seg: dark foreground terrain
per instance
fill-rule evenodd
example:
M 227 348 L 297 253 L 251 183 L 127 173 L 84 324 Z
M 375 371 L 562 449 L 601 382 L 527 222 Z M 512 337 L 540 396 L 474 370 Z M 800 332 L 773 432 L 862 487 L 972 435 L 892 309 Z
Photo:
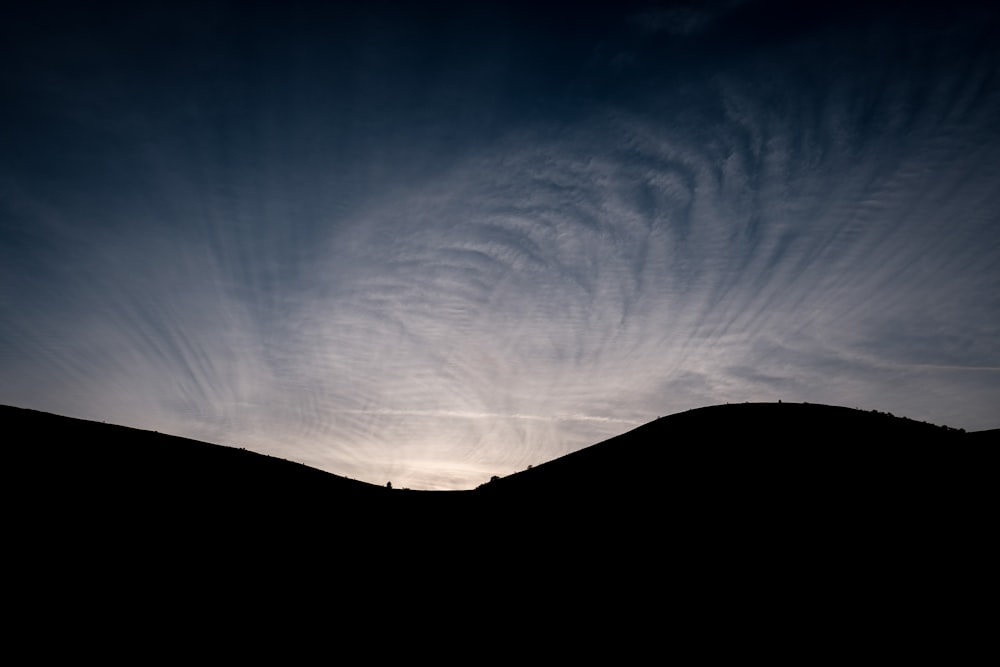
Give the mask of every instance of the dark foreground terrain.
M 476 625 L 477 615 L 515 607 L 506 630 L 490 625 L 490 632 L 538 632 L 549 623 L 627 623 L 649 643 L 662 633 L 704 637 L 707 655 L 732 643 L 779 642 L 786 648 L 803 641 L 830 642 L 831 633 L 852 639 L 908 635 L 930 623 L 950 637 L 989 622 L 966 611 L 995 592 L 994 547 L 998 431 L 968 433 L 879 413 L 831 406 L 781 403 L 712 406 L 672 415 L 553 461 L 461 492 L 394 491 L 259 454 L 165 435 L 9 407 L 0 408 L 5 433 L 9 571 L 81 612 L 80 603 L 111 599 L 119 611 L 182 602 L 189 613 L 278 613 L 262 605 L 307 603 L 383 623 L 405 623 Z M 295 592 L 294 603 L 272 599 Z M 845 653 L 831 644 L 830 655 Z

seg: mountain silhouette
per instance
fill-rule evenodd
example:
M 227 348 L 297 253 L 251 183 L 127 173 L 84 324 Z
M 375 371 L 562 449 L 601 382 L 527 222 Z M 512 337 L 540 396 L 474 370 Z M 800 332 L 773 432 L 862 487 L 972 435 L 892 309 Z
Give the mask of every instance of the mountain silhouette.
M 395 490 L 332 474 L 279 458 L 170 435 L 0 405 L 0 419 L 15 436 L 8 448 L 8 461 L 39 494 L 73 500 L 59 506 L 113 518 L 118 507 L 127 506 L 164 520 L 190 514 L 184 521 L 224 513 L 230 522 L 243 514 L 258 520 L 280 517 L 282 521 L 320 511 L 326 516 L 348 506 L 365 511 L 338 513 L 341 522 L 367 524 L 371 513 L 433 513 L 494 512 L 490 520 L 532 522 L 547 511 L 565 518 L 582 511 L 618 511 L 626 503 L 630 512 L 654 510 L 675 495 L 704 505 L 741 499 L 740 504 L 757 504 L 788 495 L 842 497 L 849 488 L 849 502 L 871 501 L 884 494 L 917 493 L 922 483 L 953 491 L 979 472 L 971 468 L 981 454 L 980 448 L 1000 441 L 1000 429 L 971 433 L 876 412 L 827 405 L 787 403 L 749 403 L 704 407 L 664 417 L 607 440 L 466 491 L 427 491 Z
M 586 448 L 464 491 L 417 491 L 388 489 L 257 453 L 151 432 L 12 407 L 0 407 L 7 434 L 4 469 L 17 494 L 8 494 L 8 551 L 17 557 L 11 572 L 44 572 L 45 589 L 66 600 L 114 599 L 122 610 L 207 599 L 227 613 L 259 613 L 262 600 L 326 605 L 401 626 L 436 627 L 440 623 L 478 633 L 477 619 L 497 619 L 502 604 L 516 604 L 517 626 L 542 627 L 554 617 L 582 626 L 629 621 L 629 631 L 655 633 L 667 612 L 672 631 L 709 641 L 724 626 L 734 642 L 761 642 L 760 623 L 775 623 L 801 641 L 830 641 L 825 633 L 851 613 L 851 623 L 882 628 L 935 624 L 938 629 L 977 622 L 955 608 L 983 586 L 993 567 L 992 530 L 998 430 L 969 433 L 881 413 L 826 405 L 750 403 L 704 407 L 665 417 Z M 434 603 L 435 613 L 427 617 L 400 612 Z M 639 614 L 636 598 L 662 611 Z

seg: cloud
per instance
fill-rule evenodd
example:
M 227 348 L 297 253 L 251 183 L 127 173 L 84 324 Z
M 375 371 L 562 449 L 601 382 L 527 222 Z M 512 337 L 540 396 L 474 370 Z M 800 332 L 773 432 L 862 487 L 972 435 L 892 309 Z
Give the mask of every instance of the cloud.
M 684 4 L 668 7 L 652 7 L 641 11 L 631 16 L 629 22 L 643 32 L 685 36 L 694 34 L 704 30 L 725 13 L 745 3 L 741 0 L 730 0 L 721 2 L 712 2 L 693 4 Z
M 17 211 L 22 240 L 3 249 L 0 337 L 1 400 L 257 449 L 374 483 L 417 488 L 463 488 L 554 458 L 663 415 L 706 404 L 778 399 L 855 405 L 966 428 L 995 426 L 1000 278 L 995 232 L 1000 200 L 992 161 L 1000 140 L 995 50 L 975 23 L 959 23 L 944 31 L 911 25 L 898 33 L 891 25 L 841 26 L 736 56 L 722 52 L 695 73 L 637 68 L 642 85 L 633 94 L 609 97 L 571 116 L 530 117 L 485 140 L 428 153 L 454 115 L 407 124 L 415 115 L 378 115 L 369 127 L 330 100 L 290 114 L 304 124 L 271 123 L 268 105 L 219 135 L 210 115 L 192 114 L 185 142 L 157 129 L 164 116 L 120 130 L 129 149 L 95 148 L 97 167 L 123 159 L 110 186 L 97 178 L 50 190 L 4 171 L 8 212 Z M 712 28 L 723 42 L 727 26 L 716 20 L 727 6 L 647 17 L 646 28 L 696 37 Z M 340 126 L 371 132 L 348 141 Z M 397 169 L 399 156 L 421 156 Z

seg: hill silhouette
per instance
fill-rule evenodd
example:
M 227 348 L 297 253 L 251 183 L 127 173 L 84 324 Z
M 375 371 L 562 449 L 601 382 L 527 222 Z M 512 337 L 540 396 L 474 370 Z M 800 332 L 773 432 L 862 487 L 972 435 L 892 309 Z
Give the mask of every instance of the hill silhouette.
M 973 434 L 872 411 L 814 404 L 750 403 L 705 407 L 663 417 L 618 436 L 548 462 L 464 491 L 392 490 L 257 453 L 163 434 L 10 407 L 0 409 L 7 432 L 19 434 L 8 447 L 8 465 L 37 497 L 49 499 L 50 521 L 66 531 L 84 530 L 105 540 L 125 534 L 176 543 L 197 538 L 202 544 L 256 545 L 276 540 L 292 545 L 330 529 L 347 541 L 383 548 L 400 543 L 419 543 L 430 549 L 459 550 L 486 543 L 512 545 L 524 541 L 565 551 L 600 538 L 637 542 L 648 524 L 671 513 L 677 526 L 699 531 L 707 518 L 726 521 L 727 531 L 776 529 L 823 520 L 854 520 L 857 526 L 875 526 L 874 515 L 894 513 L 893 525 L 926 518 L 958 501 L 970 506 L 981 500 L 984 446 L 998 442 L 997 431 Z
M 307 513 L 316 506 L 332 509 L 345 505 L 399 513 L 412 508 L 434 512 L 467 505 L 479 513 L 499 503 L 509 510 L 520 505 L 530 506 L 535 516 L 542 506 L 614 507 L 619 502 L 655 501 L 676 493 L 697 494 L 710 489 L 715 496 L 761 497 L 777 489 L 815 495 L 817 487 L 852 484 L 855 492 L 901 491 L 900 485 L 933 473 L 936 485 L 953 486 L 976 471 L 962 467 L 978 458 L 974 446 L 1000 442 L 1000 429 L 972 434 L 880 412 L 817 404 L 749 403 L 703 407 L 661 418 L 610 439 L 466 491 L 426 491 L 392 490 L 271 456 L 160 433 L 0 405 L 0 418 L 9 433 L 18 434 L 8 447 L 8 460 L 33 487 L 49 495 L 74 499 L 72 504 L 95 512 L 125 504 L 162 516 L 190 511 L 200 516 L 213 512 L 252 513 L 256 518 Z
M 936 631 L 984 622 L 960 612 L 970 591 L 981 590 L 993 567 L 991 535 L 997 432 L 968 433 L 880 413 L 832 406 L 781 403 L 710 406 L 672 415 L 546 463 L 461 491 L 394 491 L 261 454 L 145 431 L 10 407 L 0 407 L 0 417 L 8 435 L 4 468 L 16 494 L 8 494 L 8 552 L 17 556 L 9 571 L 26 574 L 54 600 L 113 600 L 126 627 L 145 631 L 139 610 L 160 611 L 175 603 L 210 625 L 221 611 L 243 619 L 301 605 L 336 612 L 337 620 L 378 618 L 386 627 L 463 632 L 490 642 L 492 624 L 515 614 L 518 628 L 544 627 L 555 619 L 592 632 L 646 633 L 637 645 L 650 646 L 668 622 L 670 631 L 711 646 L 721 629 L 744 650 L 774 640 L 773 627 L 781 627 L 782 645 L 831 641 L 829 632 L 879 632 L 884 637 L 932 622 Z M 845 606 L 855 630 L 844 629 Z

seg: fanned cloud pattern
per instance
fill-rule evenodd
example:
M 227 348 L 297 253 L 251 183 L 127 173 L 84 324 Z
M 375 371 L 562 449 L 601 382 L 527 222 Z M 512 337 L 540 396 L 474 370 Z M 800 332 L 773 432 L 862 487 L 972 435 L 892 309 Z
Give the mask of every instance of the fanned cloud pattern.
M 589 445 L 665 414 L 723 402 L 790 400 L 870 408 L 969 430 L 1000 427 L 1000 26 L 996 10 L 958 3 L 935 8 L 894 5 L 831 9 L 763 2 L 618 4 L 588 9 L 438 6 L 424 12 L 395 6 L 320 13 L 294 3 L 265 10 L 212 1 L 203 5 L 158 5 L 103 21 L 92 15 L 51 18 L 23 9 L 2 28 L 7 63 L 0 146 L 0 402 L 246 447 L 373 483 L 429 489 L 467 488 Z

